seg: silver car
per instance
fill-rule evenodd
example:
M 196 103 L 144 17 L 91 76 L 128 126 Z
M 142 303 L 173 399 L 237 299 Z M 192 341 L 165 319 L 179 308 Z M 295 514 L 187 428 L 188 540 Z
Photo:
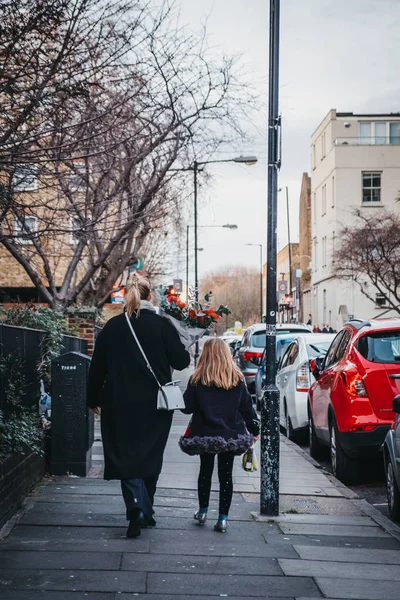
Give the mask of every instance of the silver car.
M 242 342 L 235 356 L 235 361 L 245 377 L 246 383 L 251 394 L 255 394 L 255 380 L 259 365 L 261 364 L 261 360 L 266 343 L 266 324 L 261 323 L 253 325 L 247 329 L 243 337 Z M 277 324 L 277 335 L 297 333 L 310 333 L 310 329 L 306 325 L 296 324 Z

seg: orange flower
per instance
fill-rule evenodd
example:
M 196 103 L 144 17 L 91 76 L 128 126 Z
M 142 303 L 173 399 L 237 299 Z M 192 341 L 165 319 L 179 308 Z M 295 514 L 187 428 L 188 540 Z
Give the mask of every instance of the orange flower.
M 208 309 L 207 311 L 206 309 L 206 314 L 212 318 L 212 319 L 217 320 L 219 319 L 219 315 L 212 309 Z
M 196 313 L 193 309 L 189 309 L 189 317 L 193 319 L 196 318 Z

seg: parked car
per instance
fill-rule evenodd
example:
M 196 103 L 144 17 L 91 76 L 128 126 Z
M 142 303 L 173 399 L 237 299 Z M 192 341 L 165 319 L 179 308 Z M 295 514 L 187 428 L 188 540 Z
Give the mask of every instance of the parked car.
M 394 396 L 400 393 L 400 318 L 376 319 L 369 322 L 354 320 L 346 323 L 334 339 L 325 357 L 313 359 L 310 365 L 316 381 L 310 388 L 308 405 L 309 421 L 310 455 L 319 459 L 329 447 L 333 474 L 345 483 L 352 483 L 357 480 L 360 464 L 363 459 L 378 457 L 378 453 L 393 420 L 392 400 Z
M 276 381 L 280 394 L 280 423 L 289 439 L 308 436 L 308 414 L 307 403 L 308 393 L 311 383 L 315 380 L 310 370 L 310 359 L 317 357 L 324 357 L 334 337 L 334 334 L 308 334 L 304 335 L 297 335 L 289 344 L 279 366 Z
M 241 345 L 237 351 L 235 359 L 238 366 L 244 375 L 250 393 L 255 394 L 255 380 L 259 366 L 262 358 L 266 343 L 266 323 L 253 325 L 247 329 L 243 337 Z M 310 333 L 309 329 L 305 325 L 287 324 L 277 325 L 277 336 L 284 336 L 289 334 Z
M 395 521 L 400 521 L 400 394 L 393 399 L 392 407 L 393 411 L 396 415 L 394 420 L 386 436 L 384 444 L 384 458 L 388 504 L 390 517 Z
M 224 337 L 226 336 L 220 336 L 220 339 L 223 339 L 227 344 L 230 348 L 233 357 L 240 346 L 241 345 L 242 335 L 235 335 L 233 336 Z

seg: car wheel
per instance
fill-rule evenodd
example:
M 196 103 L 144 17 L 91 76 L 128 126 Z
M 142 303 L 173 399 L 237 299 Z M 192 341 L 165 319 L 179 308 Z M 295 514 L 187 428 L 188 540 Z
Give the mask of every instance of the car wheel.
M 393 521 L 400 521 L 400 491 L 396 481 L 393 465 L 389 455 L 387 459 L 386 475 L 386 479 L 387 495 L 389 512 L 390 516 Z
M 326 458 L 327 454 L 327 449 L 319 440 L 316 434 L 314 425 L 312 417 L 311 409 L 309 406 L 309 428 L 308 426 L 309 432 L 309 446 L 310 456 L 316 460 L 320 460 Z
M 358 477 L 359 461 L 346 455 L 340 443 L 340 432 L 339 432 L 334 418 L 332 418 L 330 422 L 330 455 L 332 474 L 345 484 L 351 484 L 356 482 Z
M 294 434 L 290 417 L 288 413 L 286 402 L 285 403 L 285 433 L 286 437 L 290 440 L 293 440 L 294 436 Z

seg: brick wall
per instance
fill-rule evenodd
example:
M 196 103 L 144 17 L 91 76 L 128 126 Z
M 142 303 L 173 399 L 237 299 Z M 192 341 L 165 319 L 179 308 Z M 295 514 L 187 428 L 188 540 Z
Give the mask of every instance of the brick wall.
M 20 507 L 22 502 L 26 497 L 36 483 L 43 477 L 45 469 L 45 458 L 32 453 L 26 456 L 11 455 L 0 461 L 0 529 L 15 513 Z
M 92 356 L 94 350 L 95 336 L 95 329 L 96 311 L 85 310 L 79 313 L 79 307 L 67 309 L 67 317 L 70 326 L 78 331 L 79 336 L 87 341 L 87 352 L 89 356 Z

